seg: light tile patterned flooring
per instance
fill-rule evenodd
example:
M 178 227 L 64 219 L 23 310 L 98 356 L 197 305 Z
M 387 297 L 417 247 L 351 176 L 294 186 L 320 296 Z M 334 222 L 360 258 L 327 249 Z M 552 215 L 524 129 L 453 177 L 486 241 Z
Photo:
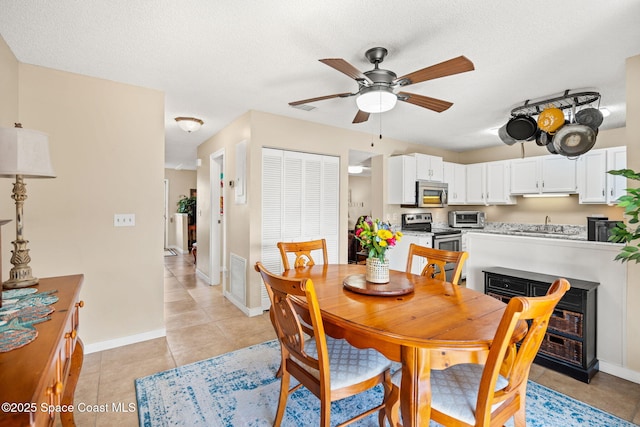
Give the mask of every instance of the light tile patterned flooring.
M 86 355 L 75 397 L 75 405 L 84 405 L 84 412 L 75 412 L 77 426 L 138 426 L 137 412 L 112 412 L 112 404 L 121 403 L 126 409 L 130 403 L 136 404 L 134 379 L 157 372 L 211 357 L 276 338 L 267 314 L 249 318 L 222 296 L 221 287 L 208 285 L 196 276 L 192 255 L 165 257 L 165 274 L 164 278 L 166 337 Z M 598 373 L 589 385 L 534 364 L 530 379 L 640 425 L 640 385 L 603 373 Z M 110 412 L 99 412 L 107 407 Z M 87 409 L 96 409 L 90 413 Z

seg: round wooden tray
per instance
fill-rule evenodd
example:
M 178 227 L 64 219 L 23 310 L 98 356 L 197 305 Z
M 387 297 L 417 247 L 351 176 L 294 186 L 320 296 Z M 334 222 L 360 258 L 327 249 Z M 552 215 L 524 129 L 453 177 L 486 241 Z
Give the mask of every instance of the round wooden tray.
M 345 277 L 343 284 L 344 287 L 349 290 L 357 293 L 369 295 L 386 296 L 395 296 L 408 294 L 414 292 L 413 284 L 403 276 L 404 280 L 393 280 L 398 278 L 396 277 L 392 277 L 390 283 L 380 284 L 369 282 L 365 280 L 365 274 L 356 274 Z

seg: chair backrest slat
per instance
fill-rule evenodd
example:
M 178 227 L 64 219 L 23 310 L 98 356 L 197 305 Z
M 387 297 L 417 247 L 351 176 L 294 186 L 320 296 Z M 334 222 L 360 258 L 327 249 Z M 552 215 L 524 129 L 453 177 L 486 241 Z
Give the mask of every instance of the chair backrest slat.
M 285 271 L 291 268 L 291 263 L 290 265 L 288 254 L 293 253 L 295 257 L 293 268 L 316 265 L 311 253 L 312 251 L 317 250 L 322 251 L 323 263 L 326 264 L 328 259 L 326 242 L 325 238 L 316 240 L 301 242 L 279 242 L 277 245 L 280 252 L 284 268 Z
M 412 243 L 409 248 L 409 253 L 407 261 L 406 271 L 411 273 L 414 256 L 422 257 L 426 259 L 426 265 L 422 270 L 421 275 L 428 276 L 444 281 L 446 281 L 445 265 L 449 263 L 456 263 L 450 282 L 454 284 L 458 284 L 462 272 L 462 268 L 469 254 L 464 251 L 450 251 L 425 247 Z

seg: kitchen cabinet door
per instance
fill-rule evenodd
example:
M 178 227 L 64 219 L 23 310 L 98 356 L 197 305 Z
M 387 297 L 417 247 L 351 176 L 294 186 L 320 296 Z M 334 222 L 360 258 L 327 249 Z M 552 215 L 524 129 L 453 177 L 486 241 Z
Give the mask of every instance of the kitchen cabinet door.
M 607 173 L 606 175 L 607 185 L 607 203 L 612 204 L 616 204 L 618 198 L 626 194 L 627 182 L 626 178 L 624 177 L 612 175 Z M 614 170 L 625 169 L 627 165 L 626 147 L 616 147 L 607 149 L 607 171 Z
M 486 181 L 485 185 L 486 189 L 486 195 L 485 199 L 487 203 L 492 205 L 501 204 L 511 204 L 516 203 L 510 195 L 510 163 L 507 161 L 486 162 Z
M 466 200 L 467 204 L 486 204 L 485 191 L 485 170 L 486 166 L 482 163 L 472 164 L 466 165 Z
M 585 204 L 592 203 L 607 203 L 607 152 L 604 148 L 599 150 L 593 150 L 582 155 L 579 160 L 578 167 L 578 171 L 579 203 Z
M 540 192 L 538 180 L 538 160 L 535 158 L 517 159 L 511 160 L 511 194 L 536 194 Z
M 448 183 L 449 193 L 448 205 L 461 205 L 466 204 L 466 165 L 448 162 L 443 162 L 443 182 Z
M 576 160 L 558 155 L 551 155 L 511 160 L 511 194 L 572 193 L 577 193 L 576 170 Z
M 432 247 L 432 235 L 426 235 L 422 236 L 415 234 L 405 234 L 397 244 L 386 252 L 389 263 L 389 269 L 400 271 L 405 271 L 408 258 L 409 246 L 413 243 L 421 246 Z M 412 273 L 419 275 L 424 267 L 425 262 L 424 258 L 415 258 L 414 263 L 412 263 Z
M 540 160 L 540 167 L 541 193 L 577 193 L 576 170 L 577 160 L 557 155 L 550 156 L 543 156 Z
M 510 195 L 510 190 L 509 161 L 497 161 L 495 162 L 490 162 L 466 165 L 466 204 L 500 205 L 516 203 Z
M 419 153 L 415 153 L 414 156 L 416 160 L 416 179 L 421 180 L 426 180 L 430 181 L 443 182 L 443 161 L 442 157 L 428 155 Z
M 625 194 L 625 190 L 627 186 L 626 178 L 609 174 L 608 171 L 613 170 L 623 169 L 627 167 L 626 155 L 626 146 L 603 149 L 593 150 L 581 156 L 578 163 L 578 174 L 579 202 L 583 204 L 616 204 L 618 198 Z
M 403 155 L 399 156 L 393 156 L 388 159 L 388 179 L 387 204 L 414 204 L 416 200 L 416 157 L 409 155 Z

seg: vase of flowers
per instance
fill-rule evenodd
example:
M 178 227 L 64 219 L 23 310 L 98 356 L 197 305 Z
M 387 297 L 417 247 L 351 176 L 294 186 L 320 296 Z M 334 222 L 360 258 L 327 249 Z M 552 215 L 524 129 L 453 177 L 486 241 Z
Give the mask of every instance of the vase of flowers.
M 389 283 L 389 262 L 385 255 L 387 250 L 395 245 L 402 238 L 402 233 L 398 231 L 392 231 L 391 225 L 380 220 L 367 217 L 359 222 L 356 226 L 355 236 L 359 241 L 364 249 L 369 252 L 366 261 L 366 271 L 365 278 L 368 282 L 377 283 Z

